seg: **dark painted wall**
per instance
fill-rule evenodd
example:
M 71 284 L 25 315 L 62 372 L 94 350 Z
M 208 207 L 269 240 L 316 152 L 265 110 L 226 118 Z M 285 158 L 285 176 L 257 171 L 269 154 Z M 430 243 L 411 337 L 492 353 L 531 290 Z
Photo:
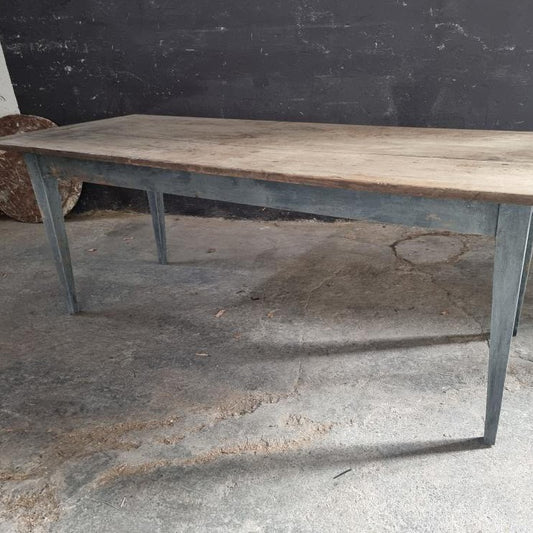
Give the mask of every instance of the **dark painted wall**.
M 533 3 L 524 0 L 45 0 L 1 0 L 0 34 L 19 104 L 23 113 L 41 115 L 63 124 L 131 113 L 145 113 L 326 122 L 533 130 L 532 74 L 533 44 Z M 143 194 L 87 185 L 78 209 L 127 207 L 146 208 Z M 170 211 L 221 214 L 266 215 L 263 211 L 200 201 L 175 198 L 166 200 Z

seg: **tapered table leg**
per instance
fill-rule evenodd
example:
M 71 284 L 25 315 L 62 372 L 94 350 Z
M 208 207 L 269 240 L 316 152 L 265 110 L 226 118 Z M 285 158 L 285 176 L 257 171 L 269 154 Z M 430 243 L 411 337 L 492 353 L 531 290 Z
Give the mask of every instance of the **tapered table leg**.
M 58 189 L 57 179 L 42 173 L 39 163 L 39 156 L 27 153 L 24 157 L 32 183 L 38 205 L 42 214 L 44 224 L 53 253 L 57 271 L 65 293 L 68 312 L 73 314 L 79 311 L 76 295 L 70 255 L 62 208 L 61 198 Z
M 160 264 L 167 264 L 166 232 L 165 231 L 164 204 L 163 193 L 152 191 L 147 191 L 147 194 L 150 208 L 157 247 L 158 259 Z
M 510 347 L 512 337 L 526 251 L 529 231 L 531 212 L 531 207 L 525 206 L 501 204 L 498 218 L 494 264 L 491 324 L 489 356 L 488 382 L 484 439 L 485 443 L 491 445 L 495 443 L 500 413 Z
M 523 267 L 521 281 L 519 296 L 515 318 L 515 321 L 513 335 L 516 336 L 518 331 L 521 315 L 529 274 L 531 260 L 532 256 L 533 248 L 533 231 L 531 230 L 531 226 L 533 219 L 530 219 L 530 228 L 526 250 L 524 265 Z

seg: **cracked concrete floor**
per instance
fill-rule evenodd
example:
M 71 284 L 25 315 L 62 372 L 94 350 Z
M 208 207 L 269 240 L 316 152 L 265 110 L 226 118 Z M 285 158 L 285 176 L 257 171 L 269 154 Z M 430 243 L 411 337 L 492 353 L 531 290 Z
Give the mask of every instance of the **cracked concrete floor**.
M 42 227 L 1 219 L 0 402 L 0 530 L 65 532 L 284 531 L 432 531 L 532 531 L 533 427 L 533 299 L 528 291 L 522 328 L 513 344 L 498 443 L 491 450 L 477 444 L 483 425 L 493 242 L 488 238 L 424 232 L 413 228 L 357 222 L 344 223 L 235 221 L 167 216 L 170 265 L 157 265 L 148 215 L 102 215 L 69 219 L 68 228 L 82 314 L 66 316 Z

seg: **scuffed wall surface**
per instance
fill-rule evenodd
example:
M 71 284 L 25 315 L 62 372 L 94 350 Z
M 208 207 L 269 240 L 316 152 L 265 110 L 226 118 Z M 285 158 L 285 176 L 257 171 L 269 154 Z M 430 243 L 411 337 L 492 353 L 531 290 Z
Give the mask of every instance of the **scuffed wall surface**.
M 428 0 L 272 0 L 268 2 L 233 0 L 137 0 L 50 1 L 4 0 L 0 16 L 0 34 L 22 112 L 42 115 L 62 124 L 130 113 L 147 113 L 352 123 L 510 129 L 533 129 L 532 85 L 533 36 L 530 22 L 533 18 L 533 5 L 525 0 Z M 80 208 L 103 206 L 144 206 L 144 198 L 136 193 L 88 187 Z M 196 213 L 216 208 L 214 203 L 172 200 L 173 209 Z M 249 209 L 238 212 L 253 214 Z

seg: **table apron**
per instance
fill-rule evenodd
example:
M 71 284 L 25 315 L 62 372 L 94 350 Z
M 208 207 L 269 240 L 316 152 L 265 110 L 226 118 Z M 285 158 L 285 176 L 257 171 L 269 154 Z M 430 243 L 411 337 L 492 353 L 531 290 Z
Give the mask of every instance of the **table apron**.
M 331 216 L 350 219 L 364 219 L 386 223 L 392 223 L 471 234 L 496 235 L 499 205 L 494 203 L 443 198 L 431 198 L 322 187 L 226 176 L 217 176 L 165 169 L 97 161 L 39 155 L 39 163 L 42 173 L 61 180 L 75 178 L 88 182 L 226 202 L 295 211 L 309 214 Z

